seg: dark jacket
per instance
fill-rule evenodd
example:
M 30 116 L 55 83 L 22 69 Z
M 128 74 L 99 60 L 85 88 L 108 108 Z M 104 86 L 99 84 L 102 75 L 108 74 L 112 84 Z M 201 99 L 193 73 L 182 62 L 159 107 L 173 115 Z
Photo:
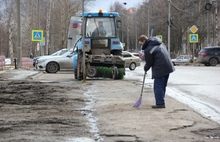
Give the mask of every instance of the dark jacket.
M 165 45 L 164 44 L 161 40 L 155 37 L 152 37 L 147 40 L 142 47 L 142 51 L 143 49 L 145 53 L 145 60 L 146 64 L 145 65 L 144 70 L 147 71 L 152 67 L 152 78 L 162 77 L 163 76 L 167 75 L 175 70 L 170 58 L 170 57 Z
M 100 26 L 96 28 L 92 33 L 91 37 L 105 37 L 106 35 L 106 31 L 104 27 L 105 26 Z

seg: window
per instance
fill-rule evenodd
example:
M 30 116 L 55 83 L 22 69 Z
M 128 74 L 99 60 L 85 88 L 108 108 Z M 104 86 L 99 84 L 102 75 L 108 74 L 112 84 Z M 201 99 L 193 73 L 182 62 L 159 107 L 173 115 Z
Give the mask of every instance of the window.
M 122 56 L 125 57 L 131 57 L 133 56 L 128 53 L 122 53 Z
M 107 18 L 108 17 L 103 18 L 97 17 L 91 17 L 93 18 L 88 18 L 86 22 L 86 37 L 92 37 L 94 36 L 94 32 L 97 32 L 98 31 L 100 36 L 98 37 L 102 36 L 100 37 L 116 37 L 116 31 L 115 26 L 114 19 L 109 17 Z M 95 29 L 99 29 L 100 25 L 101 22 L 102 30 L 97 30 Z M 100 34 L 103 32 L 103 28 L 105 30 L 105 34 Z

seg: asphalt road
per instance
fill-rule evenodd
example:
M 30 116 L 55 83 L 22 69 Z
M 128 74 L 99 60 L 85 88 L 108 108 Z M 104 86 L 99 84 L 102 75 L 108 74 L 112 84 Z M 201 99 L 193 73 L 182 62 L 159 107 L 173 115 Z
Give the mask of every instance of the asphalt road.
M 145 84 L 141 107 L 137 109 L 133 107 L 140 95 L 141 83 L 140 79 L 143 77 L 142 66 L 135 71 L 126 71 L 127 74 L 124 80 L 100 79 L 89 79 L 84 83 L 74 80 L 72 72 L 60 72 L 56 74 L 47 74 L 42 72 L 33 76 L 33 71 L 12 71 L 0 73 L 0 79 L 1 83 L 0 88 L 1 92 L 0 101 L 1 114 L 0 121 L 0 142 L 13 141 L 31 141 L 36 142 L 41 141 L 90 142 L 127 142 L 129 141 L 144 142 L 155 141 L 153 142 L 170 141 L 187 142 L 191 141 L 195 142 L 204 141 L 218 142 L 220 138 L 220 125 L 196 112 L 188 106 L 183 104 L 166 95 L 166 108 L 157 110 L 150 108 L 155 104 L 152 87 L 152 82 L 149 73 Z M 25 75 L 29 77 L 24 79 Z M 136 72 L 135 76 L 131 75 Z

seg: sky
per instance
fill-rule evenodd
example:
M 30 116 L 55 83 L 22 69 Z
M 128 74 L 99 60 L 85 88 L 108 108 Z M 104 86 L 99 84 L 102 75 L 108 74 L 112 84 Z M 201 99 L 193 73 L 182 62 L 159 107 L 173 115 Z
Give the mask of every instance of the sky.
M 118 2 L 122 4 L 125 2 L 128 3 L 125 6 L 125 8 L 136 7 L 138 7 L 138 3 L 139 4 L 144 0 L 93 0 L 89 2 L 89 6 L 87 6 L 88 10 L 91 11 L 99 11 L 97 10 L 102 9 L 104 11 L 108 11 L 108 10 L 110 6 L 111 5 L 116 2 Z

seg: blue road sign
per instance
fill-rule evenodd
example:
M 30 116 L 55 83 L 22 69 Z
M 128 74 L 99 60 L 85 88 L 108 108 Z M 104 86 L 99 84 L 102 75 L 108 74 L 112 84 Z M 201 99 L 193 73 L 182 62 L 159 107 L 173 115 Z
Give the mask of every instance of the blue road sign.
M 189 42 L 192 43 L 198 43 L 198 34 L 189 34 Z
M 43 30 L 32 30 L 32 41 L 41 42 L 43 41 Z

